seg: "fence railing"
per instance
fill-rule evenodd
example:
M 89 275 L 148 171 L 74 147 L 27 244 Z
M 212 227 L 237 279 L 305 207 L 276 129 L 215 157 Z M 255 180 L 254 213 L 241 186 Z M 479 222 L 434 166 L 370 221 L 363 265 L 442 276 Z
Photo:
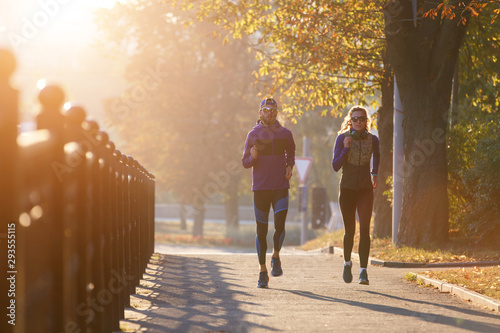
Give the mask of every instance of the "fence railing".
M 140 279 L 154 250 L 154 177 L 132 157 L 122 154 L 95 121 L 86 120 L 84 108 L 74 106 L 61 113 L 65 97 L 63 91 L 56 86 L 47 86 L 39 92 L 41 111 L 36 119 L 37 131 L 18 133 L 18 92 L 9 86 L 9 78 L 15 69 L 15 60 L 11 53 L 0 49 L 0 207 L 1 228 L 0 232 L 2 277 L 1 282 L 1 332 L 110 332 L 119 330 L 119 322 Z

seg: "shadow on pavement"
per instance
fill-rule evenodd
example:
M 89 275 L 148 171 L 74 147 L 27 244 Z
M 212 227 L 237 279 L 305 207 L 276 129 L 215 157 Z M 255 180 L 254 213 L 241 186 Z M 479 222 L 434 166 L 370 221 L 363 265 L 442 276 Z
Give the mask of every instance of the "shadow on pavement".
M 388 314 L 415 318 L 419 318 L 423 321 L 446 325 L 475 332 L 500 332 L 500 325 L 491 324 L 473 320 L 457 318 L 456 317 L 429 313 L 412 310 L 411 305 L 407 308 L 378 304 L 368 303 L 322 295 L 307 291 L 278 289 L 282 291 L 320 301 L 340 303 L 353 307 L 357 307 Z M 480 317 L 484 317 L 485 313 L 471 310 L 465 310 L 457 307 L 452 310 L 473 315 Z M 365 292 L 379 296 L 394 298 L 407 302 L 413 302 L 413 300 L 393 296 L 377 292 L 367 291 L 363 291 Z M 491 317 L 496 319 L 499 316 L 493 315 Z M 421 303 L 426 303 L 428 302 L 414 301 Z M 433 303 L 428 305 L 437 305 Z
M 419 300 L 414 300 L 407 298 L 402 298 L 397 296 L 381 293 L 374 291 L 365 290 L 363 292 L 371 294 L 371 295 L 387 297 L 401 301 L 411 302 L 421 304 L 425 304 L 435 306 L 439 306 L 447 309 L 453 311 L 455 311 L 464 313 L 483 317 L 487 317 L 495 319 L 500 319 L 499 315 L 495 314 L 486 314 L 483 312 L 472 310 L 468 310 L 457 307 L 444 304 L 440 304 L 427 302 Z M 500 326 L 496 326 L 499 328 L 500 330 Z
M 189 256 L 159 255 L 158 259 L 152 260 L 136 293 L 131 298 L 131 308 L 126 308 L 126 319 L 121 321 L 121 327 L 124 332 L 136 331 L 159 332 L 246 332 L 254 329 L 275 331 L 269 327 L 249 322 L 244 319 L 247 315 L 267 317 L 262 313 L 248 312 L 241 309 L 243 305 L 254 304 L 238 300 L 238 297 L 247 298 L 251 295 L 236 289 L 234 269 L 218 262 Z

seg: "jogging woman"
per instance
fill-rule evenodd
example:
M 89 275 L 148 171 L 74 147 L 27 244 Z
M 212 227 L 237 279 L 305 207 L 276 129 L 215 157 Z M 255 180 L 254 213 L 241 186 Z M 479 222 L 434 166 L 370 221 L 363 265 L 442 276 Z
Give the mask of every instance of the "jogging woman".
M 336 172 L 342 169 L 339 196 L 339 202 L 345 230 L 343 241 L 344 251 L 344 263 L 343 278 L 346 283 L 352 282 L 352 263 L 351 259 L 356 223 L 356 211 L 358 212 L 360 231 L 359 251 L 360 265 L 359 284 L 369 285 L 367 266 L 370 248 L 370 223 L 373 205 L 373 190 L 377 185 L 377 175 L 380 157 L 379 146 L 379 139 L 374 135 L 369 133 L 371 120 L 366 109 L 360 106 L 354 106 L 350 110 L 344 120 L 335 143 L 332 167 Z M 370 175 L 370 160 L 373 155 L 373 166 Z

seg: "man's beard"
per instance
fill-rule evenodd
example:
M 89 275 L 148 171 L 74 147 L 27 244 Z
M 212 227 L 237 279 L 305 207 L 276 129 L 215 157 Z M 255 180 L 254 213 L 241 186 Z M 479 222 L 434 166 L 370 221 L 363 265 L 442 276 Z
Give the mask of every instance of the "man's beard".
M 261 122 L 266 126 L 268 126 L 273 125 L 276 121 L 276 117 L 272 117 L 271 120 L 268 121 L 265 116 L 261 115 L 260 118 Z

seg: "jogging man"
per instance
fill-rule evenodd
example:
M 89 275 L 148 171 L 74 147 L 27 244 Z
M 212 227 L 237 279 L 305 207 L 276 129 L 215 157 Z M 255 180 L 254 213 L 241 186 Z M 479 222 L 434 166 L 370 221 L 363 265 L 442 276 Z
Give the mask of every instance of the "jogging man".
M 242 163 L 245 168 L 252 168 L 253 181 L 252 188 L 254 195 L 254 207 L 256 222 L 256 247 L 260 268 L 259 278 L 257 288 L 268 288 L 269 278 L 266 263 L 267 241 L 269 211 L 272 204 L 274 214 L 274 221 L 275 231 L 273 237 L 273 252 L 271 260 L 271 275 L 275 277 L 283 275 L 279 253 L 281 249 L 285 235 L 285 222 L 288 209 L 288 191 L 290 187 L 289 182 L 294 164 L 295 154 L 295 145 L 291 131 L 283 127 L 277 120 L 278 106 L 275 100 L 271 98 L 266 98 L 260 104 L 259 114 L 260 118 L 254 128 L 248 133 L 242 159 Z

